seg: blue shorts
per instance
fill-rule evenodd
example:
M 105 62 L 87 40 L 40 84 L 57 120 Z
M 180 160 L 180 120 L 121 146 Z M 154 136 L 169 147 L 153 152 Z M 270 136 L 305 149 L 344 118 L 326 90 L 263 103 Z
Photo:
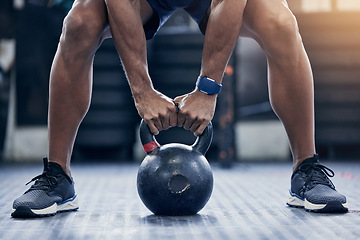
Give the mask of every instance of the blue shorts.
M 181 8 L 188 12 L 191 17 L 198 23 L 200 29 L 204 34 L 207 21 L 207 17 L 206 13 L 211 4 L 211 0 L 147 0 L 147 1 L 153 9 L 156 14 L 144 25 L 145 35 L 146 33 L 146 39 L 151 39 L 159 29 L 167 20 L 176 9 Z

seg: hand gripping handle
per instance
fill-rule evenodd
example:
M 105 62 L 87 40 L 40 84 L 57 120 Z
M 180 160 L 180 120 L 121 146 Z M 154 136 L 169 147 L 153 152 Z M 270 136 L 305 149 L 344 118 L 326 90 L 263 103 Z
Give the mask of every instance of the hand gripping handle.
M 160 147 L 160 144 L 156 141 L 155 136 L 151 133 L 149 128 L 143 119 L 140 124 L 140 136 L 141 142 L 145 151 L 145 152 L 150 153 L 154 150 Z M 200 152 L 201 154 L 205 155 L 211 144 L 213 135 L 213 130 L 212 123 L 210 122 L 205 129 L 202 135 L 198 136 L 195 142 L 192 146 L 192 148 L 196 151 Z

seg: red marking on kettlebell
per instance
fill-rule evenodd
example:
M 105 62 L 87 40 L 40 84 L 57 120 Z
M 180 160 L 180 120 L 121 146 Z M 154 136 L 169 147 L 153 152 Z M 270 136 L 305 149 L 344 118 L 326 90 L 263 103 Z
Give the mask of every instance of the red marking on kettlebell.
M 159 147 L 159 145 L 155 140 L 153 141 L 143 145 L 143 148 L 146 153 L 148 153 Z

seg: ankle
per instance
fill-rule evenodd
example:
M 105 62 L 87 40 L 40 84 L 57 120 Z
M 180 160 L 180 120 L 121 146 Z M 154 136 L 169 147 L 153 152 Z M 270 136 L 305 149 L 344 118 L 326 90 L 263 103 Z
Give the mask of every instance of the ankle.
M 60 165 L 63 170 L 71 179 L 72 175 L 71 177 L 71 171 L 70 164 L 64 163 L 63 161 L 51 160 L 49 158 L 49 162 L 55 163 L 59 165 Z
M 295 172 L 295 170 L 299 167 L 302 162 L 309 158 L 311 158 L 315 156 L 316 155 L 318 154 L 314 153 L 310 155 L 306 155 L 299 157 L 294 157 L 293 160 L 293 172 Z

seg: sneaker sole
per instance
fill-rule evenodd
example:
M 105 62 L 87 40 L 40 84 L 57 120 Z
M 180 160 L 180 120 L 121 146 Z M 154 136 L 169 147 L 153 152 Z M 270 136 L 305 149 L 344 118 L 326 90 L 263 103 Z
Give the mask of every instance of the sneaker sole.
M 55 203 L 49 207 L 42 209 L 32 209 L 27 206 L 20 206 L 15 209 L 12 209 L 12 211 L 11 216 L 15 218 L 29 218 L 42 217 L 53 216 L 57 213 L 74 211 L 78 210 L 78 200 L 76 194 L 74 197 L 63 202 L 59 204 Z
M 306 199 L 302 199 L 289 191 L 288 194 L 288 198 L 287 205 L 291 207 L 300 208 L 304 208 L 306 211 L 320 213 L 343 213 L 348 211 L 347 204 L 348 203 L 342 203 L 338 201 L 331 201 L 325 204 L 315 204 L 310 202 Z

